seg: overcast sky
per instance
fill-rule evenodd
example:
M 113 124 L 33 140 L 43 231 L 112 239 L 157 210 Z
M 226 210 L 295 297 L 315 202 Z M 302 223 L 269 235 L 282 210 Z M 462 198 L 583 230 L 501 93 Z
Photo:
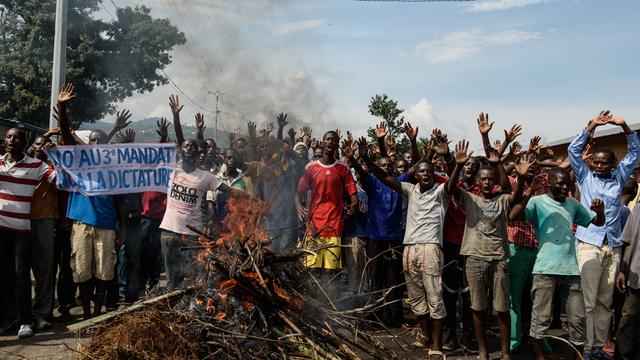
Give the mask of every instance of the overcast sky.
M 337 127 L 361 134 L 376 121 L 366 111 L 372 95 L 386 93 L 406 109 L 406 117 L 426 134 L 428 129 L 438 127 L 449 133 L 451 138 L 467 137 L 476 145 L 479 141 L 475 120 L 480 111 L 488 112 L 496 123 L 494 136 L 515 122 L 523 124 L 526 138 L 539 133 L 546 142 L 574 135 L 602 108 L 608 108 L 631 123 L 640 122 L 638 61 L 640 53 L 640 32 L 637 24 L 640 5 L 639 1 L 563 0 L 489 0 L 469 2 L 385 2 L 339 0 L 113 0 L 116 6 L 144 5 L 152 8 L 152 16 L 168 18 L 185 33 L 188 43 L 175 49 L 172 64 L 165 70 L 170 77 L 197 105 L 185 100 L 184 121 L 189 124 L 196 112 L 205 112 L 209 127 L 213 127 L 215 97 L 210 92 L 220 91 L 221 129 L 245 131 L 247 121 L 264 122 L 278 112 L 288 112 L 298 124 L 311 124 L 317 133 Z M 152 92 L 127 99 L 121 106 L 130 109 L 138 119 L 150 116 L 169 116 L 168 95 L 178 91 L 168 84 Z M 106 1 L 100 15 L 107 18 L 116 12 L 113 3 Z

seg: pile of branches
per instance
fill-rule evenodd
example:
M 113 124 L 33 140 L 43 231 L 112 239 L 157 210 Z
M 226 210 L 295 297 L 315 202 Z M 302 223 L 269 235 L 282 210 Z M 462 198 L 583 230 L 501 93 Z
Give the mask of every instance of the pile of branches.
M 98 330 L 85 350 L 86 359 L 149 359 L 166 358 L 181 359 L 204 358 L 227 359 L 352 359 L 376 358 L 395 359 L 399 357 L 378 339 L 362 331 L 362 310 L 339 310 L 329 298 L 313 275 L 303 265 L 303 258 L 311 252 L 306 249 L 295 249 L 277 256 L 268 250 L 268 240 L 261 226 L 263 209 L 248 199 L 230 199 L 227 229 L 217 240 L 203 234 L 199 239 L 200 255 L 196 263 L 206 267 L 206 277 L 202 283 L 176 298 L 170 299 L 150 312 L 137 312 L 126 315 Z M 174 342 L 177 347 L 165 347 L 158 342 Z M 127 330 L 138 334 L 132 337 L 125 336 Z M 147 323 L 155 324 L 155 328 L 148 330 Z

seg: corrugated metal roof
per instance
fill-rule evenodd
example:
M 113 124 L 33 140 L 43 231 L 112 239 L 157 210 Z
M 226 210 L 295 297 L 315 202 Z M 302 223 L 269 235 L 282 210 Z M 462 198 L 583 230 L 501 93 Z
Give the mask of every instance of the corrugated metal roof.
M 615 126 L 615 127 L 605 130 L 600 131 L 596 131 L 594 138 L 599 138 L 617 134 L 624 132 L 619 126 Z M 545 144 L 545 147 L 552 147 L 565 144 L 569 144 L 578 134 L 574 136 L 565 138 L 558 140 Z M 632 129 L 630 130 L 636 131 L 640 130 L 640 123 L 635 123 L 628 126 Z

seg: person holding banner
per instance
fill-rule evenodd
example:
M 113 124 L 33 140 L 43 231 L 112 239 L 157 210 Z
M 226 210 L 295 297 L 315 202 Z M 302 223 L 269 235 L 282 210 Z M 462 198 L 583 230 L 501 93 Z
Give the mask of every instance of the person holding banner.
M 117 218 L 116 206 L 112 195 L 88 196 L 79 192 L 70 192 L 67 210 L 67 217 L 73 221 L 71 233 L 71 265 L 74 281 L 79 287 L 84 319 L 92 318 L 91 305 L 91 300 L 94 299 L 94 307 L 93 316 L 100 315 L 104 300 L 107 283 L 114 278 L 114 266 L 116 261 L 115 240 L 115 233 Z M 73 85 L 69 84 L 59 93 L 58 104 L 59 124 L 63 140 L 66 145 L 78 145 L 72 134 L 66 112 L 66 104 L 75 97 Z M 109 141 L 108 135 L 102 131 L 91 131 L 90 138 L 90 145 L 105 144 Z
M 11 128 L 6 132 L 4 143 L 6 152 L 0 159 L 0 279 L 3 283 L 3 290 L 0 295 L 0 332 L 4 332 L 15 324 L 17 311 L 17 323 L 20 327 L 18 333 L 19 338 L 33 336 L 31 306 L 30 249 L 31 244 L 29 234 L 31 230 L 30 219 L 31 202 L 33 195 L 40 180 L 45 179 L 51 182 L 55 176 L 53 170 L 44 162 L 26 155 L 25 150 L 27 140 L 25 130 L 18 128 Z

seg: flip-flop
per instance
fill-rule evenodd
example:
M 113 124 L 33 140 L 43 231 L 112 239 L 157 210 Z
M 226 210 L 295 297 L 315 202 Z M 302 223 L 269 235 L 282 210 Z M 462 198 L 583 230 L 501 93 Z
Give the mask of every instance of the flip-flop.
M 431 360 L 446 360 L 446 355 L 441 351 L 435 350 L 432 350 L 428 351 L 428 359 Z

